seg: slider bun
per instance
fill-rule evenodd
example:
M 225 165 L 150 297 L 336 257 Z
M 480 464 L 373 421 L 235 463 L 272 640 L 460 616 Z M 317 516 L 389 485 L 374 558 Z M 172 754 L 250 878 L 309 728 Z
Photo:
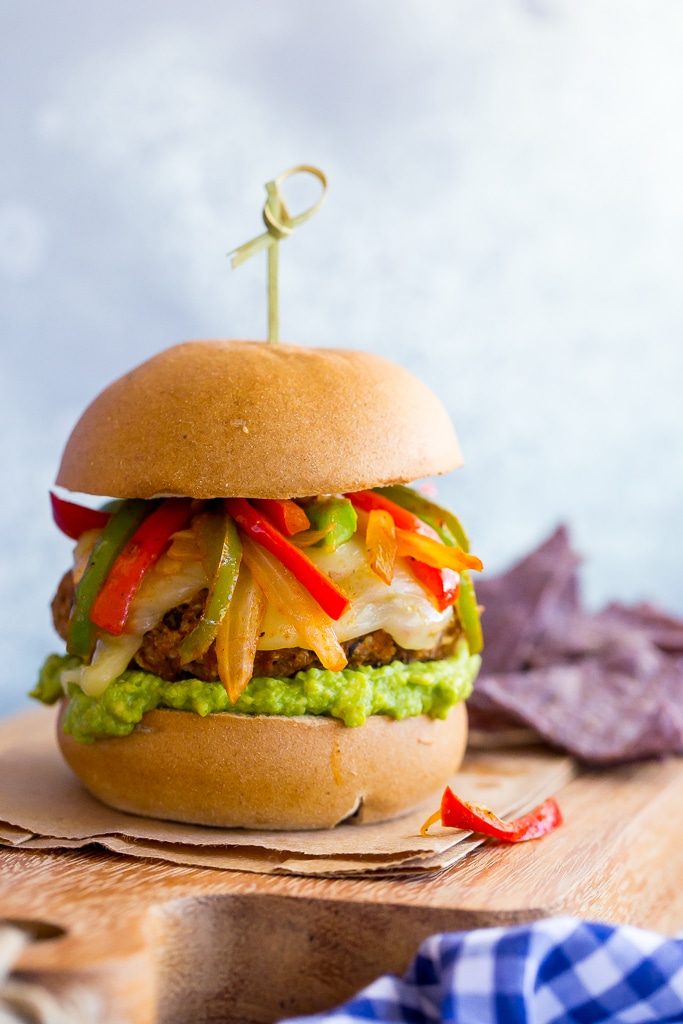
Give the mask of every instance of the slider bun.
M 85 410 L 67 442 L 56 483 L 73 491 L 124 498 L 149 498 L 164 494 L 205 498 L 230 496 L 284 498 L 359 490 L 448 472 L 463 463 L 459 446 L 446 410 L 432 392 L 407 370 L 376 355 L 361 352 L 242 341 L 196 341 L 177 345 L 156 355 L 107 387 Z
M 398 721 L 382 716 L 371 716 L 364 725 L 351 729 L 335 719 L 323 717 L 251 716 L 221 713 L 200 717 L 196 713 L 163 709 L 148 712 L 130 736 L 102 739 L 85 746 L 64 733 L 59 719 L 58 740 L 64 757 L 86 788 L 97 798 L 120 810 L 150 817 L 215 826 L 273 830 L 330 828 L 351 817 L 361 823 L 396 818 L 430 799 L 437 804 L 444 785 L 461 764 L 467 737 L 467 713 L 463 703 L 456 705 L 445 720 L 420 716 Z

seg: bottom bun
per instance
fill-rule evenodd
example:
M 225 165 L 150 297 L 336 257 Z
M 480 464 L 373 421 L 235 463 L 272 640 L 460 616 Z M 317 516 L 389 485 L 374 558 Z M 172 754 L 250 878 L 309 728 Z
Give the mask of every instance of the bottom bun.
M 398 721 L 382 716 L 371 716 L 363 726 L 351 728 L 334 719 L 322 717 L 247 716 L 222 712 L 201 717 L 196 713 L 163 709 L 148 712 L 130 736 L 102 739 L 85 746 L 62 732 L 63 706 L 58 723 L 58 741 L 64 757 L 86 788 L 103 802 L 123 811 L 151 817 L 213 826 L 276 830 L 330 828 L 348 819 L 364 823 L 393 819 L 437 795 L 462 762 L 467 738 L 467 716 L 464 704 L 457 704 L 445 720 L 420 716 Z

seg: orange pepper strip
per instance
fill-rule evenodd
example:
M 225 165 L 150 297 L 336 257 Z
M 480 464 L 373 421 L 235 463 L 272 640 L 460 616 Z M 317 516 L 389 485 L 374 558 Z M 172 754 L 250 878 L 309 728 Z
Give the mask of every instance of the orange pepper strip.
M 375 509 L 369 512 L 366 533 L 366 543 L 370 566 L 373 572 L 389 586 L 392 582 L 397 551 L 396 529 L 393 518 L 387 510 Z
M 429 566 L 439 569 L 449 568 L 457 572 L 467 569 L 481 570 L 484 566 L 478 557 L 467 553 L 458 547 L 448 546 L 427 536 L 402 529 L 397 529 L 398 554 L 403 556 L 412 557 Z

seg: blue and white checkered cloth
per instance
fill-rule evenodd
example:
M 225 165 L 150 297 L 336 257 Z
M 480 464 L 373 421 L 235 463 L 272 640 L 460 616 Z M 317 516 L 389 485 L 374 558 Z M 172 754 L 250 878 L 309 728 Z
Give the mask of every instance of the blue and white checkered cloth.
M 403 980 L 389 975 L 380 978 L 339 1008 L 298 1021 L 349 1024 L 362 1021 L 380 1021 L 395 1024 L 564 1024 L 663 1024 L 683 1020 L 683 939 L 666 939 L 657 934 L 632 927 L 586 922 L 571 918 L 554 918 L 512 928 L 495 928 L 435 935 L 423 943 Z

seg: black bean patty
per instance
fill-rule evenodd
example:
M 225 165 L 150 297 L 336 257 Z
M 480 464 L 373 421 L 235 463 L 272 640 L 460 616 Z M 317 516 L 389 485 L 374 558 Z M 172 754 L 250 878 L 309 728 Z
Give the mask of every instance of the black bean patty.
M 144 635 L 142 643 L 133 660 L 139 667 L 169 681 L 192 677 L 207 681 L 219 679 L 214 643 L 201 658 L 184 665 L 180 665 L 179 648 L 183 638 L 191 632 L 201 617 L 207 597 L 207 590 L 202 590 L 190 601 L 171 609 L 157 626 Z M 403 649 L 385 630 L 378 630 L 342 643 L 350 668 L 363 665 L 380 666 L 397 660 L 405 662 L 443 658 L 452 654 L 459 632 L 459 627 L 455 618 L 434 647 L 424 650 Z M 257 651 L 253 675 L 285 678 L 310 667 L 322 667 L 314 652 L 298 647 L 268 651 Z M 63 577 L 51 605 L 54 625 L 60 636 L 66 639 L 73 601 L 74 589 L 72 573 L 68 571 Z

